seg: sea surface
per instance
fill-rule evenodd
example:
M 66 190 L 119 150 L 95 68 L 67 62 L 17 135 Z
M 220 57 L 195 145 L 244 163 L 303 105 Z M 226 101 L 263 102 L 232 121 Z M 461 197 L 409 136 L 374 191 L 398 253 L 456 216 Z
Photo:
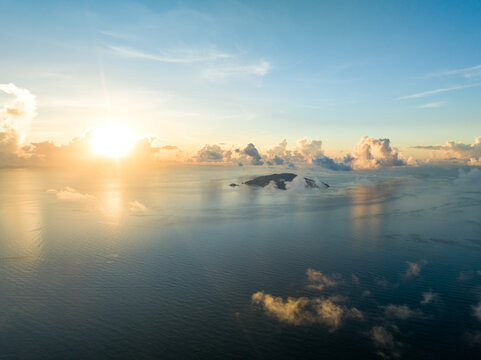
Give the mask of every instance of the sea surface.
M 330 188 L 306 189 L 296 181 L 285 191 L 272 188 L 252 188 L 241 183 L 254 177 L 287 170 L 277 168 L 190 166 L 140 171 L 71 171 L 28 169 L 0 169 L 0 359 L 371 359 L 382 358 L 421 359 L 481 359 L 481 184 L 462 180 L 470 169 L 431 167 L 403 168 L 339 173 L 307 168 L 290 171 L 330 184 Z

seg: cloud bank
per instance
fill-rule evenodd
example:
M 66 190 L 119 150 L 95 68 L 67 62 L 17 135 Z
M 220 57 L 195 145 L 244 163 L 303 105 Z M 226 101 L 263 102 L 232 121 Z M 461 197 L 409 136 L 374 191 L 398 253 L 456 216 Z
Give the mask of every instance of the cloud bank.
M 449 141 L 442 145 L 430 145 L 414 146 L 411 148 L 429 150 L 432 152 L 433 156 L 436 155 L 441 159 L 445 159 L 447 160 L 452 159 L 460 161 L 468 165 L 481 166 L 481 136 L 476 137 L 473 144 L 466 144 L 461 142 Z
M 355 147 L 343 158 L 330 157 L 324 149 L 322 140 L 302 138 L 289 148 L 286 139 L 273 147 L 265 149 L 251 142 L 242 146 L 228 145 L 223 143 L 205 144 L 201 149 L 185 151 L 174 144 L 164 145 L 154 137 L 137 139 L 129 153 L 121 158 L 121 162 L 132 166 L 174 164 L 182 163 L 189 164 L 243 165 L 281 167 L 294 169 L 305 166 L 311 166 L 333 171 L 370 170 L 401 166 L 414 165 L 411 159 L 406 159 L 399 150 L 391 145 L 391 140 L 387 138 L 375 138 L 363 136 Z M 83 134 L 64 144 L 56 144 L 51 141 L 43 141 L 27 144 L 23 143 L 31 122 L 35 118 L 37 109 L 35 97 L 29 90 L 21 88 L 13 84 L 0 84 L 0 90 L 13 98 L 0 107 L 0 167 L 26 167 L 83 166 L 106 164 L 109 159 L 94 154 L 92 150 L 92 131 L 88 130 Z M 451 159 L 467 165 L 481 166 L 481 136 L 476 138 L 473 144 L 449 141 L 444 145 L 415 146 L 411 148 L 428 150 L 439 155 L 438 159 Z M 210 57 L 221 59 L 225 54 L 218 53 L 214 50 L 191 57 L 190 61 L 203 61 Z M 467 176 L 466 180 L 476 177 L 474 173 Z

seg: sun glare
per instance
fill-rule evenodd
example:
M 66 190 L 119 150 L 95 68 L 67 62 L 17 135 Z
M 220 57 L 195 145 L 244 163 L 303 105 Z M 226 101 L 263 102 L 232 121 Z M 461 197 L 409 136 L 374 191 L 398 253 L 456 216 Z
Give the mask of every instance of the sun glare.
M 118 158 L 128 153 L 132 146 L 134 141 L 133 137 L 130 133 L 127 128 L 114 125 L 110 125 L 108 126 L 94 129 L 93 134 L 92 147 L 95 154 L 117 158 Z

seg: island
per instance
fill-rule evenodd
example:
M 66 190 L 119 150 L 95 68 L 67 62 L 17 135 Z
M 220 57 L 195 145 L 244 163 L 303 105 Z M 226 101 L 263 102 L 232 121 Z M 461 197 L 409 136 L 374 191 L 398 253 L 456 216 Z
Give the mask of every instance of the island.
M 286 182 L 291 182 L 299 175 L 292 173 L 283 173 L 279 174 L 274 174 L 270 175 L 260 176 L 248 181 L 243 183 L 250 186 L 255 186 L 264 187 L 268 185 L 269 183 L 273 182 L 276 188 L 282 190 L 286 190 Z M 306 187 L 311 188 L 320 188 L 320 187 L 315 180 L 304 177 Z M 321 182 L 321 184 L 325 189 L 330 187 L 327 183 Z

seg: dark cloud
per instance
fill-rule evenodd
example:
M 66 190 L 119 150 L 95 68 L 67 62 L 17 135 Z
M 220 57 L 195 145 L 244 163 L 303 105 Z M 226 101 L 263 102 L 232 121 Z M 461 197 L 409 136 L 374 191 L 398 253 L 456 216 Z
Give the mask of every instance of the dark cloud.
M 233 152 L 222 149 L 219 145 L 210 145 L 206 144 L 202 149 L 198 151 L 197 156 L 197 162 L 220 162 L 229 161 Z
M 314 159 L 313 158 L 312 163 L 324 168 L 336 171 L 351 171 L 352 169 L 353 168 L 349 165 L 342 163 L 337 162 L 331 158 L 330 158 L 326 156 L 322 156 L 324 157 Z
M 251 158 L 251 164 L 257 166 L 265 164 L 263 163 L 265 162 L 261 161 L 261 156 L 258 151 L 254 144 L 250 143 L 249 143 L 245 149 L 243 151 L 244 154 Z

